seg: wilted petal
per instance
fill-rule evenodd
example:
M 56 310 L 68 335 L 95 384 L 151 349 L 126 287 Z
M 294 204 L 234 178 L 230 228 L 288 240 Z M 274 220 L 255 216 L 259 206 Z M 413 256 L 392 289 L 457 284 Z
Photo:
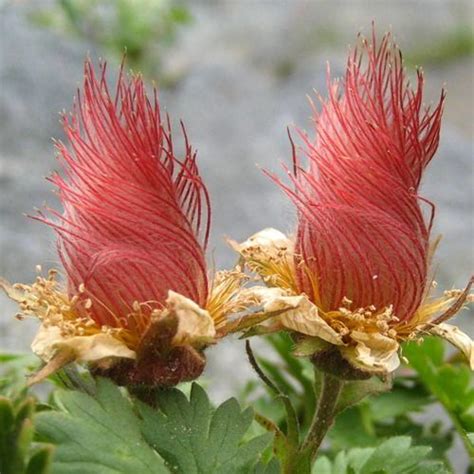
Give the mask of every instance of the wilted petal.
M 70 353 L 75 361 L 82 362 L 95 362 L 114 357 L 133 359 L 135 358 L 135 352 L 131 350 L 121 341 L 110 334 L 100 333 L 88 336 L 75 336 L 69 337 L 61 335 L 61 332 L 58 327 L 52 326 L 46 327 L 42 325 L 34 339 L 31 346 L 33 352 L 46 362 L 50 361 L 58 352 Z
M 170 313 L 176 315 L 178 322 L 177 331 L 172 341 L 172 346 L 189 345 L 196 347 L 200 347 L 210 343 L 214 340 L 216 332 L 213 320 L 207 311 L 201 308 L 193 301 L 177 293 L 170 291 L 166 303 L 167 307 Z
M 432 334 L 446 339 L 448 341 L 461 351 L 466 357 L 472 370 L 474 370 L 474 341 L 465 333 L 456 326 L 444 323 L 439 324 L 434 326 L 428 331 Z
M 249 237 L 247 240 L 240 244 L 234 241 L 229 241 L 234 249 L 241 254 L 252 253 L 257 259 L 266 260 L 270 257 L 276 257 L 282 252 L 286 252 L 291 253 L 293 249 L 293 243 L 285 234 L 273 228 L 267 228 Z
M 252 291 L 263 307 L 263 311 L 269 313 L 281 313 L 279 319 L 282 325 L 288 329 L 307 335 L 320 338 L 332 344 L 339 345 L 343 344 L 342 338 L 319 314 L 318 308 L 304 295 L 291 296 L 287 294 L 282 290 L 278 288 L 271 288 L 259 287 L 248 289 Z
M 353 331 L 350 338 L 356 343 L 355 347 L 353 344 L 341 348 L 342 355 L 355 367 L 368 372 L 390 373 L 397 369 L 400 363 L 398 355 L 399 344 L 395 340 L 377 333 L 370 334 L 361 332 Z
M 56 326 L 49 326 L 41 325 L 39 330 L 32 343 L 31 347 L 34 353 L 44 361 L 46 365 L 36 373 L 29 378 L 28 383 L 30 385 L 40 382 L 47 377 L 71 362 L 91 362 L 103 366 L 107 366 L 115 360 L 122 359 L 135 359 L 136 355 L 134 351 L 130 350 L 123 342 L 109 334 L 102 333 L 86 336 L 66 336 L 62 335 L 60 329 Z

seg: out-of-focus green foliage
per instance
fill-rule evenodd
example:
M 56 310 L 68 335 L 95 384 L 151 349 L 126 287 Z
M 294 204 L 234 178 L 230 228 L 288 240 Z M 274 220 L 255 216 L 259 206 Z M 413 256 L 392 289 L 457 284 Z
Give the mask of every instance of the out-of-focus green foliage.
M 0 396 L 0 472 L 3 474 L 47 474 L 50 470 L 53 448 L 49 445 L 40 444 L 34 442 L 34 431 L 33 418 L 36 408 L 36 400 L 32 397 L 21 397 L 13 399 L 2 396 Z
M 34 431 L 33 418 L 35 413 L 43 408 L 34 397 L 27 393 L 26 384 L 26 375 L 38 366 L 38 360 L 34 355 L 16 354 L 0 354 L 0 474 L 45 474 L 49 472 L 52 454 L 52 446 L 41 444 L 34 442 Z
M 440 36 L 428 45 L 421 44 L 420 46 L 408 51 L 405 55 L 404 58 L 407 63 L 413 65 L 418 65 L 422 64 L 429 65 L 437 65 L 446 63 L 465 56 L 472 56 L 474 53 L 474 33 L 471 25 L 461 25 L 447 33 Z
M 329 434 L 330 448 L 328 452 L 331 456 L 342 450 L 364 447 L 370 447 L 378 445 L 382 440 L 399 435 L 409 436 L 415 445 L 424 445 L 431 446 L 430 458 L 441 460 L 447 463 L 447 451 L 451 448 L 453 439 L 453 427 L 444 428 L 441 419 L 423 423 L 418 420 L 416 415 L 422 413 L 430 405 L 434 403 L 433 397 L 417 382 L 416 378 L 401 377 L 396 380 L 392 391 L 371 398 L 341 413 Z
M 474 445 L 467 434 L 474 432 L 474 374 L 465 363 L 446 362 L 445 357 L 445 346 L 439 338 L 427 337 L 422 344 L 410 343 L 405 345 L 404 352 L 410 364 L 416 371 L 422 384 L 428 392 L 432 394 L 444 408 L 451 419 L 455 428 L 461 437 L 471 458 L 474 459 Z
M 444 356 L 444 344 L 440 339 L 426 338 L 422 344 L 410 344 L 405 346 L 404 353 L 410 361 L 412 372 L 403 369 L 403 375 L 397 373 L 391 391 L 364 398 L 353 406 L 349 406 L 337 416 L 335 424 L 329 433 L 323 453 L 330 459 L 335 459 L 338 453 L 356 448 L 373 448 L 388 439 L 402 435 L 410 438 L 414 446 L 428 446 L 432 448 L 426 455 L 428 459 L 440 461 L 444 465 L 450 465 L 447 454 L 452 445 L 454 436 L 457 430 L 469 449 L 471 422 L 473 406 L 473 377 L 466 364 L 447 363 Z M 290 354 L 294 345 L 287 334 L 278 334 L 266 339 L 274 349 L 278 358 L 269 356 L 257 358 L 263 370 L 290 399 L 297 413 L 302 431 L 306 432 L 314 407 L 309 404 L 316 403 L 314 374 L 310 363 L 305 359 L 296 358 Z M 251 381 L 242 393 L 242 399 L 247 403 L 251 403 L 266 419 L 274 421 L 279 429 L 285 432 L 285 412 L 279 399 L 269 390 L 261 392 L 261 385 Z M 421 422 L 419 415 L 440 401 L 453 421 L 451 426 L 439 417 Z M 357 392 L 357 386 L 353 386 L 348 396 Z
M 180 26 L 187 24 L 191 21 L 191 16 L 184 3 L 174 0 L 56 0 L 51 7 L 38 7 L 30 13 L 30 18 L 36 24 L 67 35 L 76 35 L 91 41 L 105 54 L 112 54 L 119 59 L 126 50 L 130 68 L 148 75 L 159 75 L 161 71 L 161 59 L 164 52 L 172 43 Z
M 0 396 L 4 396 L 14 400 L 25 396 L 26 392 L 26 376 L 38 367 L 39 361 L 37 357 L 32 354 L 10 354 L 4 353 L 0 355 Z

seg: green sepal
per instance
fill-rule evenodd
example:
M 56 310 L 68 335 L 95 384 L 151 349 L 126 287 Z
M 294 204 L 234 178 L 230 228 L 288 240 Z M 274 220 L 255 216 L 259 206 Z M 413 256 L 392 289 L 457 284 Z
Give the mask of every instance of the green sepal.
M 366 380 L 346 381 L 340 395 L 336 408 L 336 413 L 339 413 L 350 407 L 355 405 L 368 396 L 382 393 L 391 390 L 392 386 L 392 380 L 389 376 L 383 380 L 375 376 Z
M 320 338 L 314 337 L 303 337 L 295 342 L 292 354 L 297 357 L 310 357 L 319 352 L 328 348 L 330 344 Z

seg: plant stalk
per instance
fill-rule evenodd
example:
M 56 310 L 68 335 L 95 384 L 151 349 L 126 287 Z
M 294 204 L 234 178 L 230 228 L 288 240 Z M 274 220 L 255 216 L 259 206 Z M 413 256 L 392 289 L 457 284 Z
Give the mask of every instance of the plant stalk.
M 345 381 L 329 373 L 323 372 L 321 390 L 319 396 L 317 408 L 308 433 L 300 451 L 305 456 L 309 457 L 312 463 L 315 458 L 318 451 L 328 431 L 333 424 L 336 414 L 336 407 Z

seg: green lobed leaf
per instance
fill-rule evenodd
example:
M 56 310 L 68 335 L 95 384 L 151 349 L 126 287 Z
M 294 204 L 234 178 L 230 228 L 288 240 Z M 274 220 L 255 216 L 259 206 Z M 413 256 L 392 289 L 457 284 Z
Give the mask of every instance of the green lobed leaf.
M 39 413 L 35 418 L 38 437 L 56 445 L 51 471 L 55 474 L 81 474 L 85 473 L 104 474 L 157 474 L 168 473 L 163 461 L 158 455 L 145 441 L 140 430 L 140 419 L 135 415 L 131 404 L 111 381 L 98 378 L 95 397 L 79 392 L 62 390 L 55 393 L 59 411 L 47 411 Z
M 166 390 L 159 394 L 157 400 L 159 410 L 155 410 L 144 404 L 139 404 L 139 410 L 142 417 L 142 432 L 148 443 L 156 449 L 165 460 L 171 472 L 185 474 L 235 474 L 252 472 L 261 454 L 269 443 L 272 435 L 261 435 L 245 442 L 242 439 L 252 423 L 254 415 L 250 408 L 243 411 L 235 399 L 228 400 L 213 411 L 205 391 L 194 382 L 189 400 L 177 389 Z
M 408 436 L 412 439 L 414 444 L 430 446 L 432 449 L 429 458 L 439 460 L 449 463 L 448 452 L 453 443 L 453 429 L 440 419 L 430 423 L 424 422 L 417 422 L 406 416 L 401 416 L 396 418 L 392 422 L 385 424 L 377 423 L 377 436 L 380 438 L 387 438 L 391 436 Z
M 379 446 L 361 466 L 360 469 L 366 472 L 379 472 L 384 470 L 390 472 L 409 472 L 409 469 L 417 465 L 420 460 L 426 457 L 431 450 L 431 447 L 419 447 L 411 448 L 411 439 L 407 437 L 395 437 L 386 441 Z
M 442 462 L 426 460 L 432 448 L 425 446 L 413 446 L 410 437 L 394 437 L 387 440 L 375 448 L 355 448 L 345 452 L 340 452 L 332 462 L 326 455 L 317 459 L 312 469 L 312 474 L 408 474 L 429 473 L 448 474 L 449 472 Z

